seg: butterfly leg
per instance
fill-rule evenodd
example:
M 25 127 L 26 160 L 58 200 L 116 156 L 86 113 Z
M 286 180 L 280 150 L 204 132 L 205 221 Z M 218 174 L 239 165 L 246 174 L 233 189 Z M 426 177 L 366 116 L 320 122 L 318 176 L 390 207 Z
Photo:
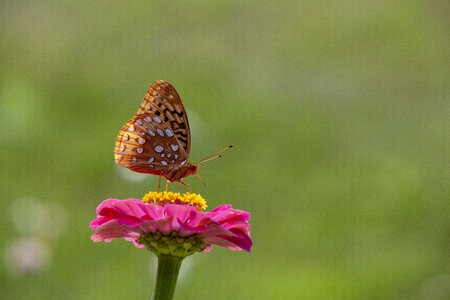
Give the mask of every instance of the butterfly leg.
M 161 182 L 161 176 L 159 176 L 158 183 L 157 192 L 161 191 L 160 190 Z
M 197 175 L 202 184 L 202 190 L 201 188 L 200 192 L 204 190 L 206 186 L 206 184 L 202 177 L 201 178 L 200 174 L 197 173 Z
M 188 188 L 191 193 L 192 193 L 192 190 L 190 185 L 182 181 L 180 181 L 180 183 Z
M 169 180 L 167 180 L 166 183 L 166 190 L 165 188 L 166 192 L 168 192 L 169 184 Z

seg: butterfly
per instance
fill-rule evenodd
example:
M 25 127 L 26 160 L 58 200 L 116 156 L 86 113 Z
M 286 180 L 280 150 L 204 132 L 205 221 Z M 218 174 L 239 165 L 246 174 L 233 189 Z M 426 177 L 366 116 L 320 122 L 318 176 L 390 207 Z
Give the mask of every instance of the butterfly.
M 169 182 L 182 182 L 185 177 L 195 175 L 199 169 L 199 164 L 188 162 L 191 143 L 190 129 L 188 119 L 182 102 L 174 87 L 166 81 L 158 80 L 150 86 L 135 116 L 122 127 L 115 141 L 114 155 L 116 163 L 137 172 L 151 174 L 165 177 Z

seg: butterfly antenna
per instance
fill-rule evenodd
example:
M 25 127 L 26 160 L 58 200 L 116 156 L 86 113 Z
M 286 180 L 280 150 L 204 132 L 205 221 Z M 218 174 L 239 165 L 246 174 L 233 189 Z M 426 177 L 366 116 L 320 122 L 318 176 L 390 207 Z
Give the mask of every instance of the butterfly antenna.
M 227 150 L 233 147 L 233 145 L 229 145 L 224 148 L 209 156 L 199 161 L 198 164 L 206 162 L 214 159 L 219 158 L 221 157 L 221 153 L 222 153 Z

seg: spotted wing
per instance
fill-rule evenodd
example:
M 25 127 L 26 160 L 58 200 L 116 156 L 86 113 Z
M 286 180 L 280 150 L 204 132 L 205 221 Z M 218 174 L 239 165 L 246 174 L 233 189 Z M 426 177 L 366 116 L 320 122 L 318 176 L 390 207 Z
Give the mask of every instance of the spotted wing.
M 169 127 L 173 132 L 178 142 L 179 146 L 181 146 L 189 157 L 191 140 L 190 135 L 190 131 L 188 119 L 183 105 L 181 99 L 173 86 L 169 83 L 163 80 L 158 80 L 150 86 L 140 107 L 138 110 L 137 115 L 144 114 L 149 114 L 154 117 L 158 117 L 161 121 L 159 124 L 163 123 Z
M 163 176 L 185 164 L 188 158 L 190 143 L 190 134 L 188 121 L 181 100 L 173 87 L 168 83 L 164 81 L 157 81 L 151 85 L 136 115 L 122 127 L 116 140 L 114 153 L 116 162 L 120 165 L 128 168 L 137 172 L 159 175 Z

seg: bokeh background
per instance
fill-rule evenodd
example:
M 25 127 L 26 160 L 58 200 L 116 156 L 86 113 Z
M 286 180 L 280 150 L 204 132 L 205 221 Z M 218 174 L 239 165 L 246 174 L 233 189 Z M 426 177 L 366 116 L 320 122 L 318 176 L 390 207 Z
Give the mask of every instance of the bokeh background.
M 149 299 L 156 266 L 151 254 L 123 241 L 93 244 L 88 226 L 101 199 L 139 197 L 156 187 L 156 178 L 134 174 L 113 164 L 113 143 L 121 125 L 135 113 L 150 83 L 161 78 L 173 83 L 183 100 L 190 120 L 192 133 L 192 161 L 198 160 L 231 143 L 236 147 L 221 158 L 203 165 L 200 173 L 208 185 L 201 192 L 211 208 L 226 202 L 250 212 L 254 246 L 251 253 L 232 252 L 216 247 L 212 253 L 196 255 L 185 260 L 175 299 L 450 299 L 450 166 L 449 3 L 443 0 L 357 1 L 1 1 L 0 6 L 0 200 L 0 299 Z M 203 186 L 195 177 L 189 181 L 197 192 Z

